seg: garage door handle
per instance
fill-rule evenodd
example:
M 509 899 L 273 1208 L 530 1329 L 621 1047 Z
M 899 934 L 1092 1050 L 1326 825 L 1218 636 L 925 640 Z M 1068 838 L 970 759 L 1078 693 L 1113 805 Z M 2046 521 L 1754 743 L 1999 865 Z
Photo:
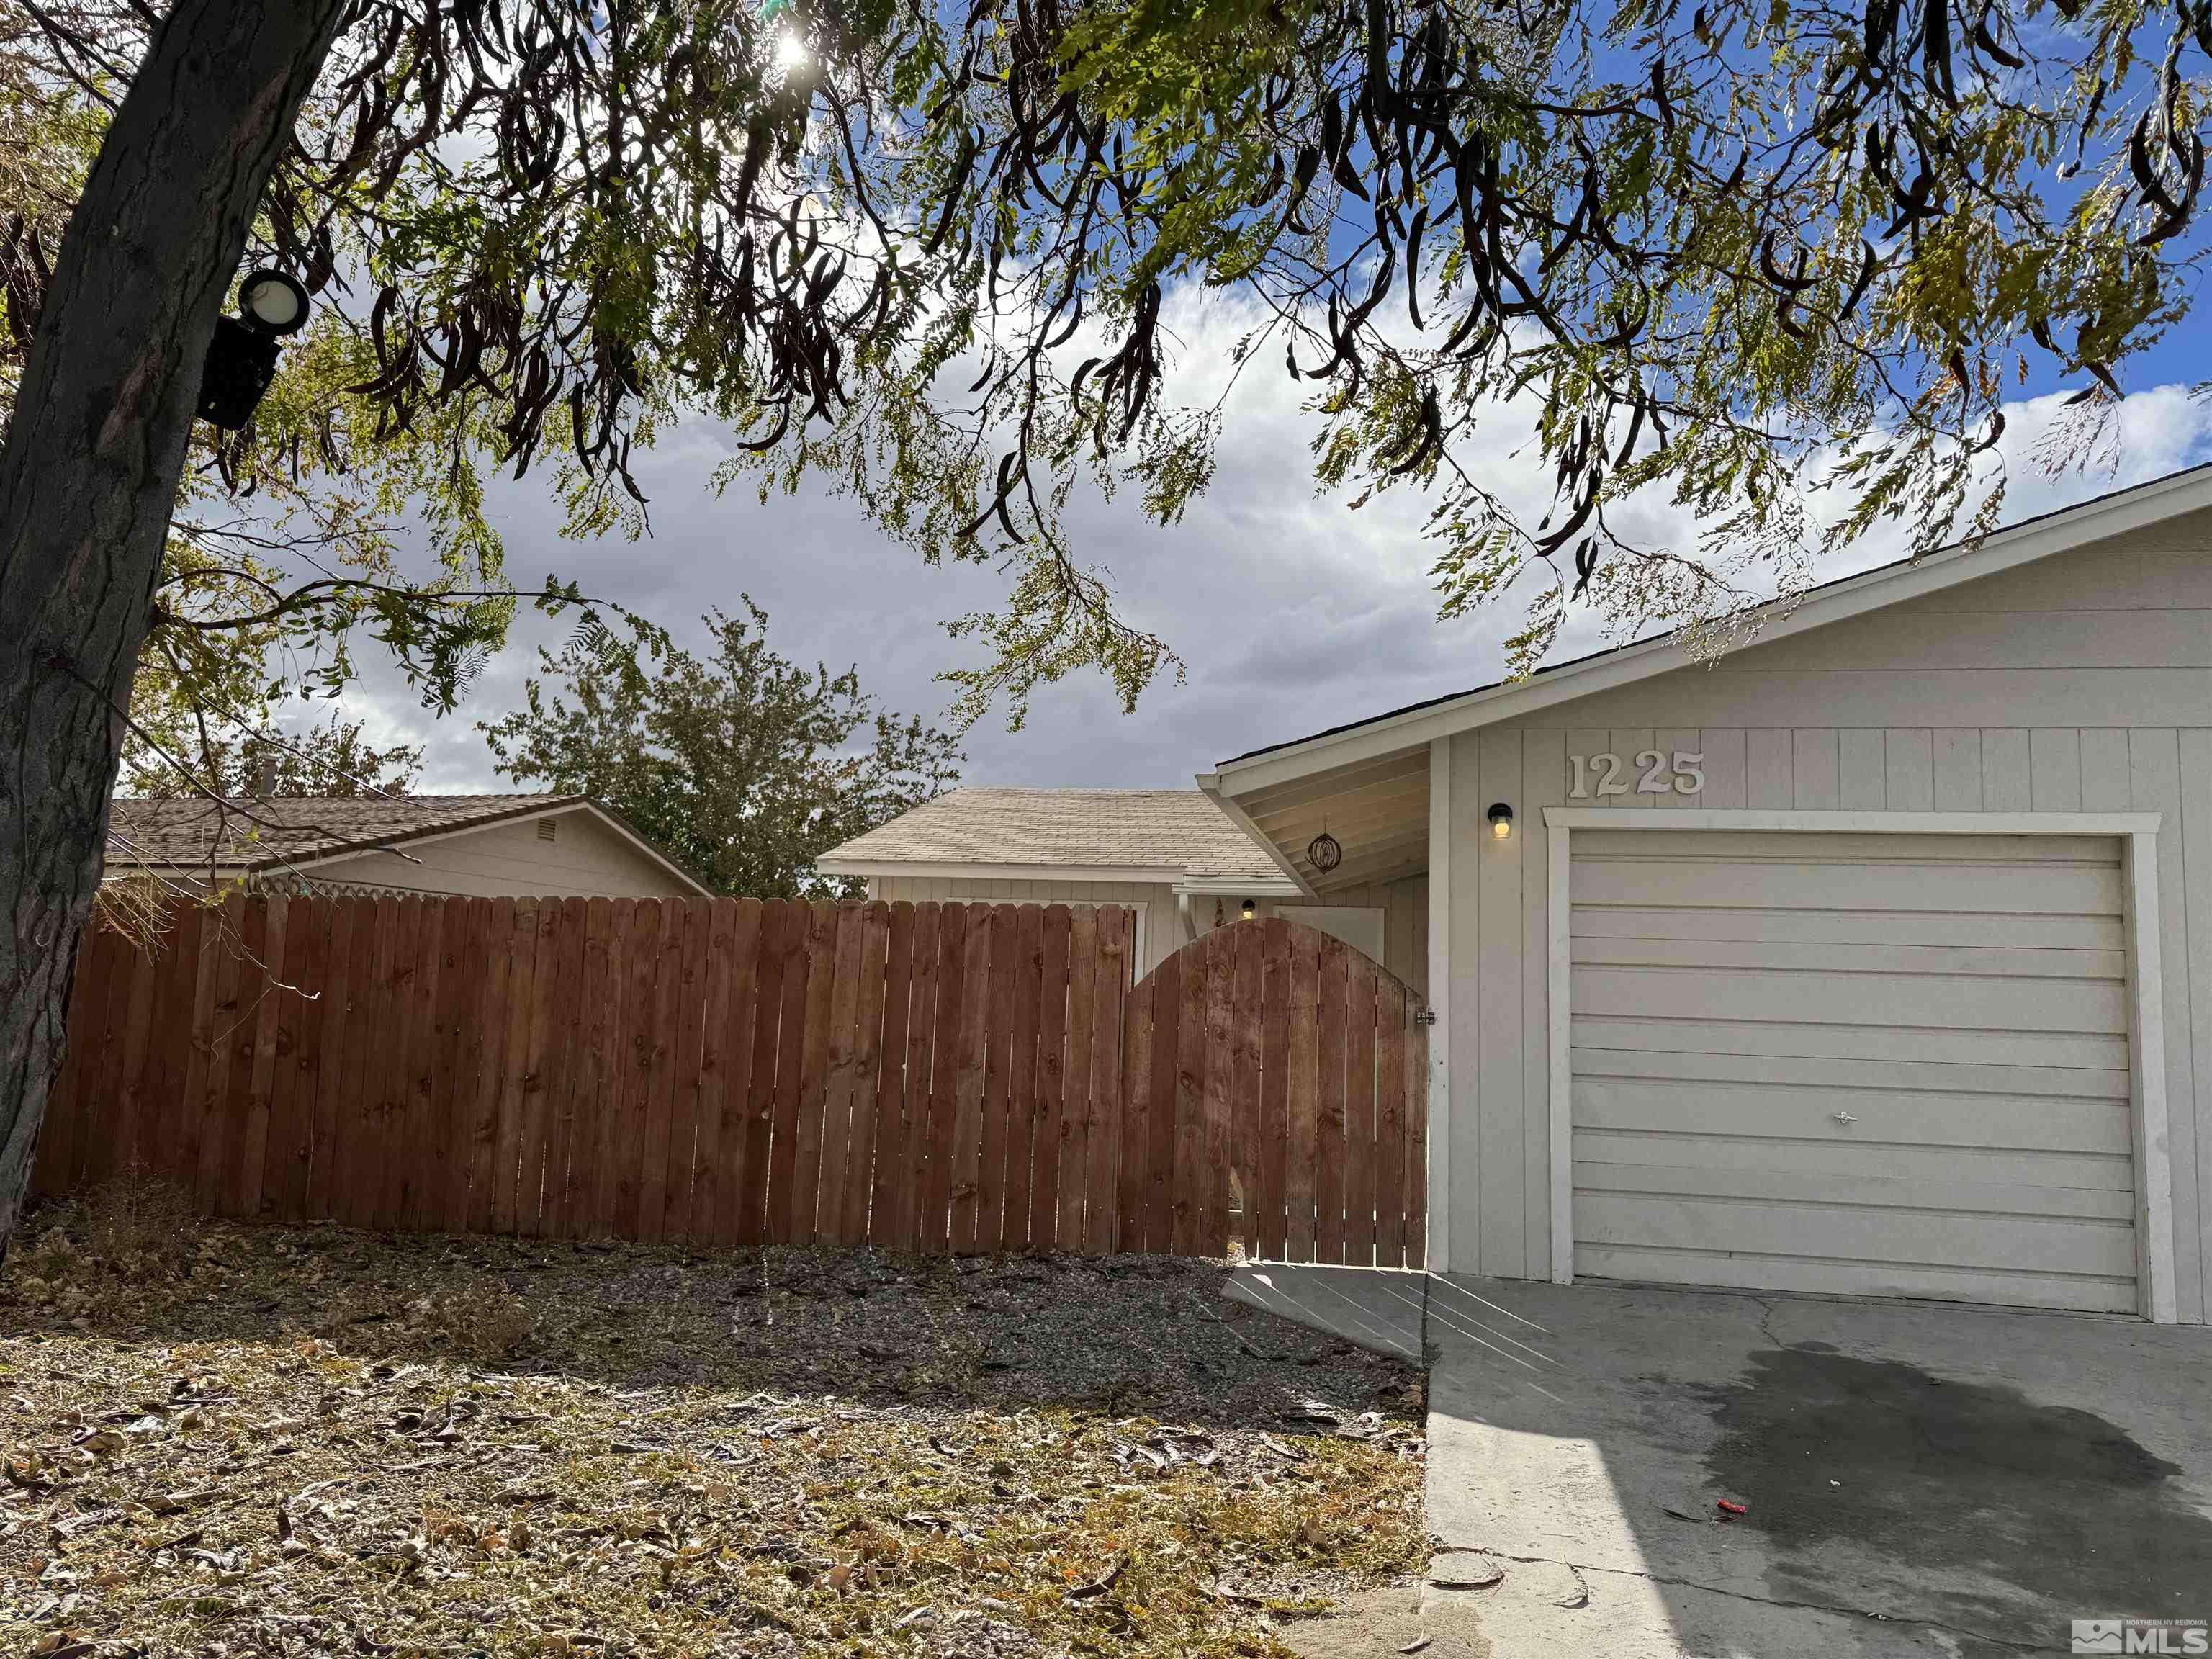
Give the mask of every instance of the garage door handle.
M 1840 1124 L 1847 1125 L 1856 1121 L 1854 1115 L 1844 1110 L 1839 1110 L 1832 1114 L 1834 1120 Z

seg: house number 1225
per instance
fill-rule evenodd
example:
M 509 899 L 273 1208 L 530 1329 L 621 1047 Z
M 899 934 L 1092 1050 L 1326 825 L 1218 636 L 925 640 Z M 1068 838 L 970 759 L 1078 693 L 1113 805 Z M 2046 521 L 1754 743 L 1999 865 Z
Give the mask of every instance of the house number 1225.
M 1695 794 L 1703 789 L 1703 752 L 1674 751 L 1669 756 L 1652 749 L 1637 752 L 1633 761 L 1638 773 L 1632 791 L 1641 794 Z M 1632 792 L 1625 775 L 1627 769 L 1620 757 L 1613 753 L 1569 756 L 1574 775 L 1569 798 L 1578 799 L 1620 796 Z

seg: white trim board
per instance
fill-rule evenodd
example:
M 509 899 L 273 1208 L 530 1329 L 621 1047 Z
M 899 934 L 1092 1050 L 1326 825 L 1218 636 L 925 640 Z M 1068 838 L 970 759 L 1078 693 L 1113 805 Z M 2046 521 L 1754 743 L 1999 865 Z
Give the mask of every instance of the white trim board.
M 1173 884 L 1176 894 L 1194 896 L 1249 896 L 1256 898 L 1292 899 L 1305 896 L 1297 884 L 1279 877 L 1193 877 L 1182 878 Z
M 1237 799 L 1223 792 L 1217 775 L 1200 773 L 1195 779 L 1198 788 L 1206 794 L 1261 848 L 1278 866 L 1297 892 L 1309 898 L 1318 897 L 1316 890 L 1297 866 L 1255 823 Z
M 1755 640 L 1762 645 L 2075 550 L 2094 541 L 2142 530 L 2187 513 L 2212 507 L 2212 465 L 2177 473 L 1990 533 L 1978 547 L 1956 547 L 1863 573 L 1808 594 L 1787 615 L 1769 610 Z M 1690 659 L 1670 633 L 1520 680 L 1510 681 L 1223 763 L 1200 785 L 1221 799 L 1411 749 L 1437 739 L 1688 665 Z
M 1429 865 L 1427 890 L 1427 1005 L 1433 1019 L 1429 1028 L 1429 1068 L 1426 1127 L 1426 1249 L 1423 1260 L 1431 1272 L 1450 1272 L 1451 1121 L 1450 1098 L 1451 956 L 1450 945 L 1452 875 L 1450 795 L 1451 742 L 1441 738 L 1430 744 Z
M 1185 881 L 1188 872 L 1183 866 L 1102 866 L 932 861 L 823 858 L 816 860 L 815 867 L 822 874 L 880 878 L 910 878 L 936 879 L 1009 881 L 1073 881 L 1167 885 Z M 1255 878 L 1264 883 L 1273 878 Z
M 1547 1099 L 1553 1283 L 1572 1283 L 1571 847 L 1572 830 L 1728 830 L 1844 833 L 2109 836 L 2121 842 L 2125 878 L 2130 1009 L 2130 1056 L 2136 1154 L 2139 1311 L 2154 1323 L 2175 1323 L 2176 1303 L 2155 843 L 2161 815 L 2155 813 L 1942 813 L 1707 810 L 1656 812 L 1622 809 L 1550 806 L 1544 812 L 1548 835 L 1549 981 Z

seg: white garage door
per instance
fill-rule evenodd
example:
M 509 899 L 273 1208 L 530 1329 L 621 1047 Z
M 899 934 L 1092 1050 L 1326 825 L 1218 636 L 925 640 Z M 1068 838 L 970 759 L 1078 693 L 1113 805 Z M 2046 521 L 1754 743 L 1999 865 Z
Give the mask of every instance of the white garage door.
M 2097 838 L 1653 831 L 1574 830 L 1571 879 L 1573 1231 L 1577 1275 L 2121 1311 L 2137 1306 L 2122 880 L 2118 843 Z

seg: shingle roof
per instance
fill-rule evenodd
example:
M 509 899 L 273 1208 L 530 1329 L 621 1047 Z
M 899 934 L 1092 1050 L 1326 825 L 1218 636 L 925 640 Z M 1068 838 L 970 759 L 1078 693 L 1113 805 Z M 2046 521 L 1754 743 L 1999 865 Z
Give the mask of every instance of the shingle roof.
M 933 863 L 1177 869 L 1190 876 L 1282 879 L 1279 866 L 1211 798 L 1195 790 L 1033 789 L 981 787 L 950 792 L 821 855 L 819 862 Z
M 263 869 L 352 850 L 366 850 L 562 805 L 586 804 L 588 797 L 549 793 L 233 800 L 221 807 L 205 797 L 118 798 L 113 801 L 106 855 L 108 866 L 205 867 L 211 862 L 223 869 Z

